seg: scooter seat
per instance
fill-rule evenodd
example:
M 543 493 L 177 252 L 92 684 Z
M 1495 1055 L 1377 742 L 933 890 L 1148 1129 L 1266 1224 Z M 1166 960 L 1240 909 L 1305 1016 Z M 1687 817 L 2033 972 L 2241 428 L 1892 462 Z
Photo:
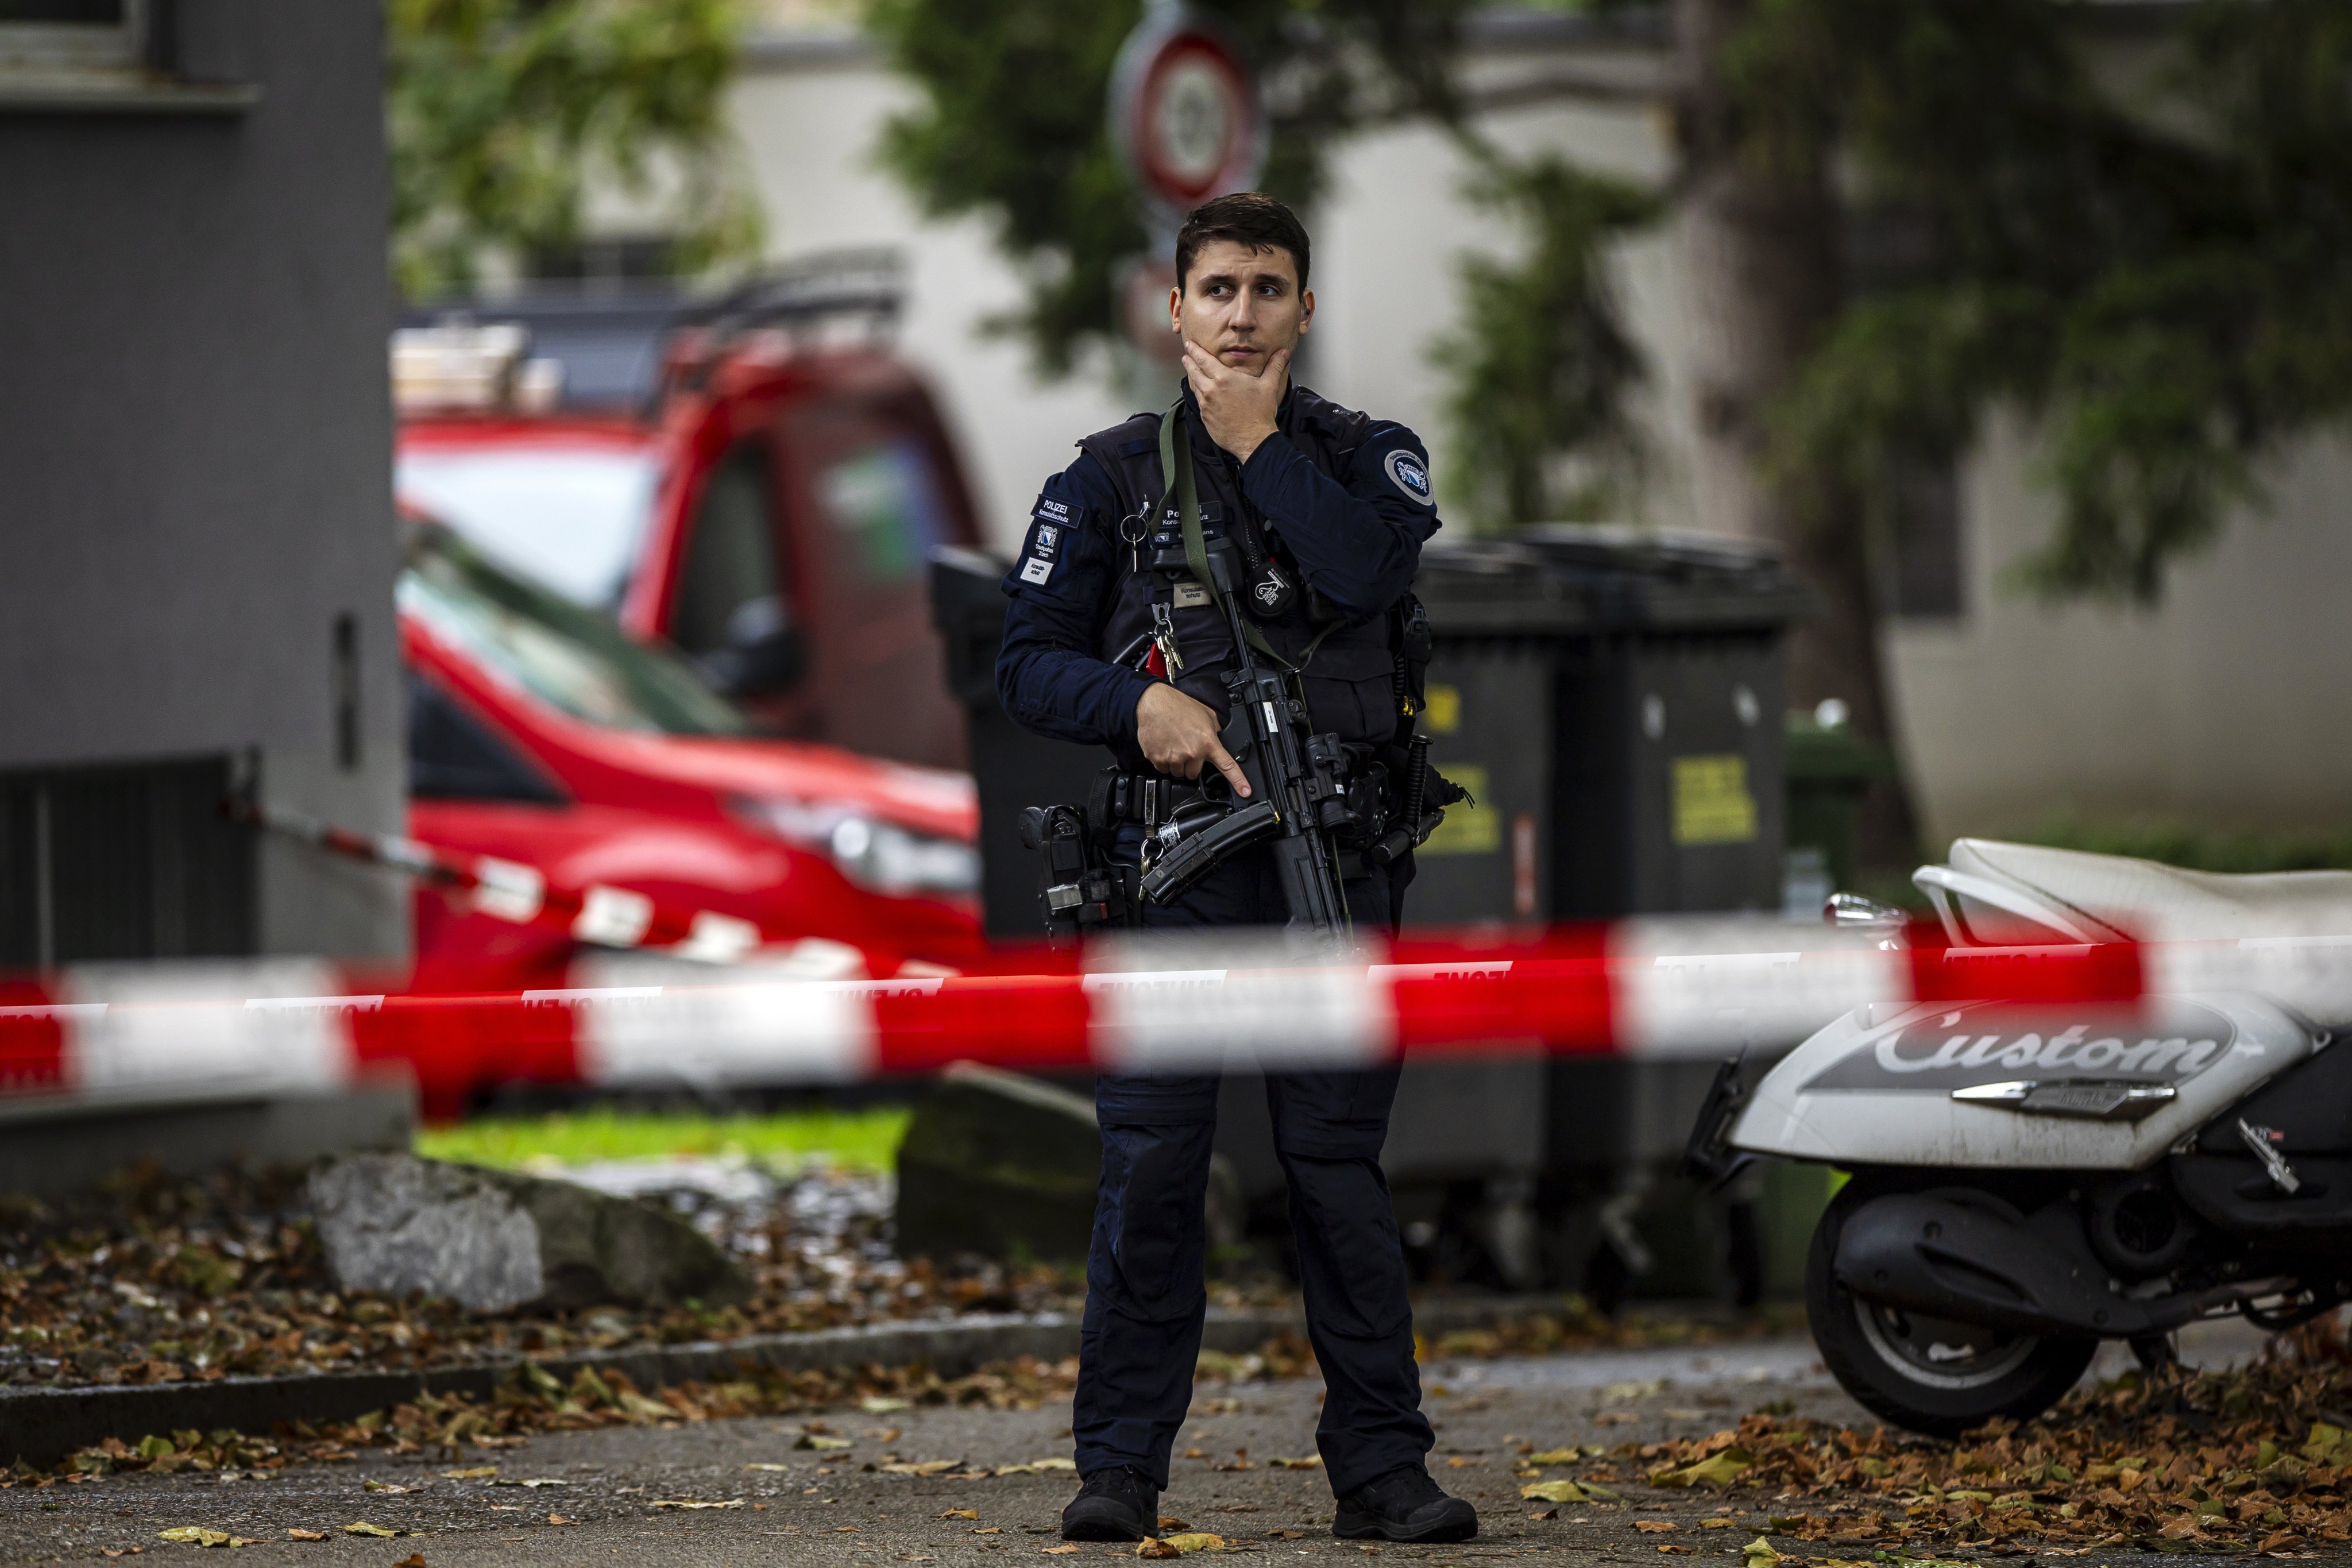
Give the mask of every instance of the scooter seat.
M 1950 868 L 2036 894 L 2116 936 L 2148 941 L 2208 941 L 2258 937 L 2352 935 L 2352 872 L 2328 870 L 2263 874 L 2222 874 L 2191 871 L 2137 858 L 1974 838 L 1956 839 L 1948 857 Z

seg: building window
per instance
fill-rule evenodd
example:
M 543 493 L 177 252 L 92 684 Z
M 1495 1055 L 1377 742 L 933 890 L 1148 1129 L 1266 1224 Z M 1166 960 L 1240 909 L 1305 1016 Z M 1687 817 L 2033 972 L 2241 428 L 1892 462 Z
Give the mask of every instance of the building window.
M 1908 619 L 1956 619 L 1965 615 L 1964 563 L 1960 505 L 1957 474 L 1950 464 L 1920 464 L 1899 471 L 1891 482 L 1895 514 L 1892 538 L 1880 554 L 1880 604 L 1895 616 Z
M 14 82 L 53 82 L 58 86 L 117 83 L 142 77 L 146 64 L 148 0 L 0 0 L 0 73 Z

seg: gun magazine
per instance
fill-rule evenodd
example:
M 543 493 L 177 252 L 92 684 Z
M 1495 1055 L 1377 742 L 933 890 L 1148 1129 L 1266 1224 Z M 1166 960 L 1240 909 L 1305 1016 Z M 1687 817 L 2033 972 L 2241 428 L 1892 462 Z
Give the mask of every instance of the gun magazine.
M 1183 839 L 1156 860 L 1141 879 L 1141 898 L 1147 902 L 1163 905 L 1180 895 L 1231 855 L 1276 833 L 1281 826 L 1280 813 L 1271 801 L 1262 799 L 1236 811 L 1196 836 Z

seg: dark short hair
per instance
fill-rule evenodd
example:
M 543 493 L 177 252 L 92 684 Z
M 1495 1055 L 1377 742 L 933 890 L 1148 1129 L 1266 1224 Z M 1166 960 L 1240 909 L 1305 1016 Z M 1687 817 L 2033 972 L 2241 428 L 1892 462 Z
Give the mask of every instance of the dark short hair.
M 1297 285 L 1303 290 L 1307 283 L 1310 242 L 1305 226 L 1285 204 L 1259 192 L 1243 192 L 1215 197 L 1192 210 L 1177 234 L 1174 259 L 1178 289 L 1185 288 L 1192 264 L 1203 245 L 1219 240 L 1237 242 L 1255 251 L 1287 249 L 1295 262 Z

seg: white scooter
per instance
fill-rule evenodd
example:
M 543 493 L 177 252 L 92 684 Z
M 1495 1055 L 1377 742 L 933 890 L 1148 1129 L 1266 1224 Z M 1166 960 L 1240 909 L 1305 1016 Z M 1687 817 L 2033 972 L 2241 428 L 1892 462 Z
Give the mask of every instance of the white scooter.
M 1851 1395 L 1884 1418 L 1924 1433 L 1949 1436 L 1999 1415 L 2025 1419 L 2047 1408 L 2079 1379 L 2102 1339 L 2125 1339 L 2151 1367 L 2170 1358 L 2172 1331 L 2193 1321 L 2235 1313 L 2265 1329 L 2289 1328 L 2352 1298 L 2352 1046 L 2329 1047 L 2331 1032 L 2352 1025 L 2351 872 L 2210 876 L 2126 858 L 1965 838 L 1916 876 L 1955 946 L 2163 941 L 2220 975 L 2242 977 L 2283 953 L 2300 966 L 2266 990 L 2193 989 L 2196 965 L 2154 961 L 2149 996 L 2134 1005 L 1914 1005 L 1863 1007 L 1819 1030 L 1748 1089 L 1728 1062 L 1692 1136 L 1691 1170 L 1722 1179 L 1751 1155 L 1822 1163 L 1850 1173 L 1815 1230 L 1805 1279 L 1809 1321 L 1824 1363 Z M 1883 924 L 1898 942 L 1902 916 L 1841 894 L 1829 912 L 1836 924 Z

